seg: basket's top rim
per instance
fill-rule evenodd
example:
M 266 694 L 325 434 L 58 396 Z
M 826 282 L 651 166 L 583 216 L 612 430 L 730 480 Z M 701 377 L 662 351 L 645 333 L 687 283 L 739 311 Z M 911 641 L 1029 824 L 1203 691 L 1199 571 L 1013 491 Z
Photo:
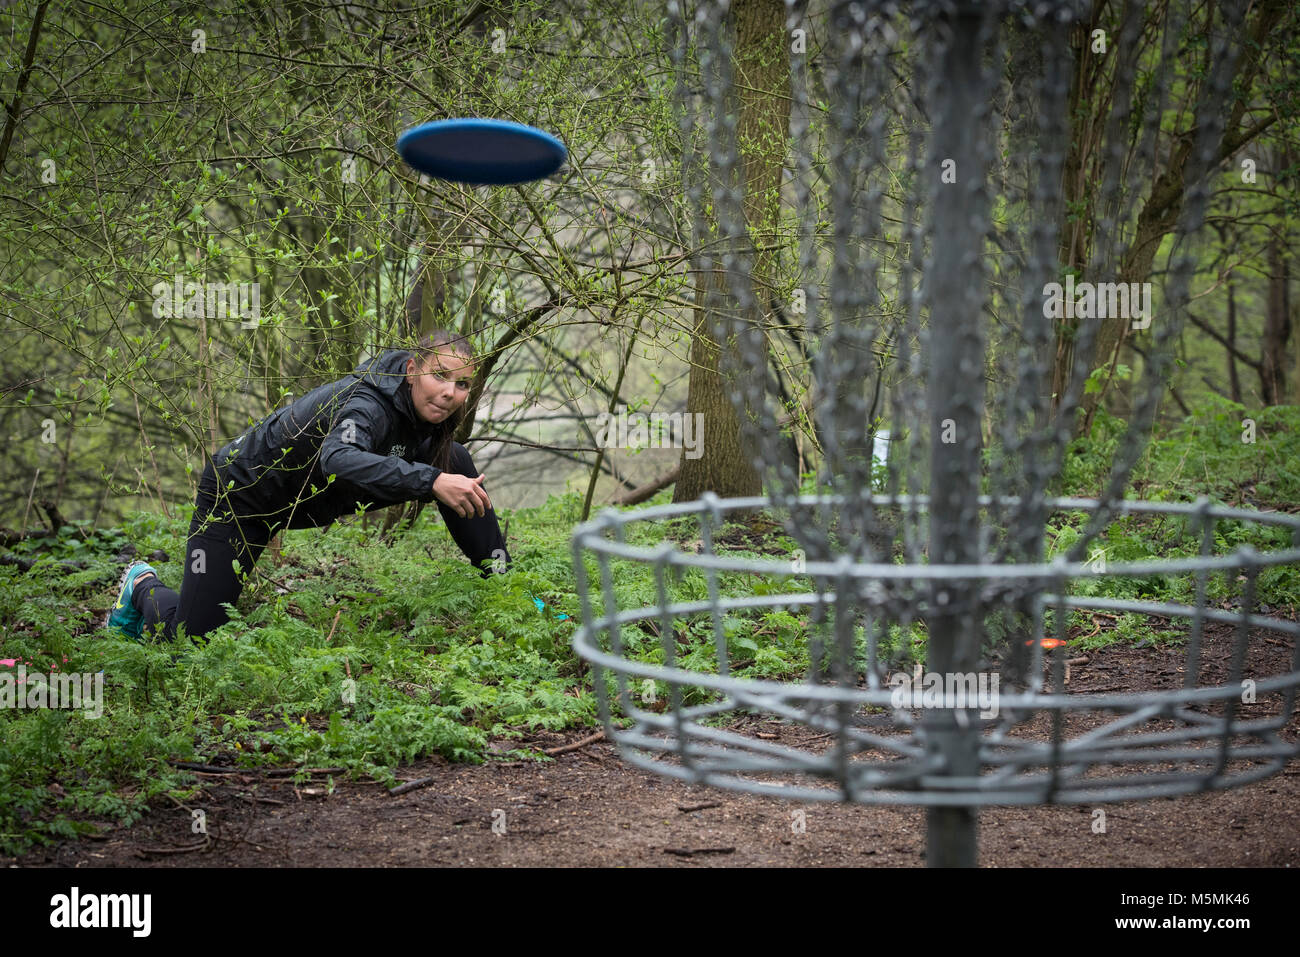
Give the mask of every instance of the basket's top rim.
M 1040 579 L 1053 580 L 1124 575 L 1147 576 L 1277 565 L 1300 562 L 1300 546 L 1261 553 L 1247 544 L 1226 555 L 1201 555 L 1177 559 L 1108 562 L 1103 570 L 1090 562 L 1067 562 L 1062 555 L 1046 563 L 905 564 L 856 562 L 845 554 L 834 561 L 802 561 L 797 571 L 788 558 L 770 559 L 725 557 L 681 551 L 674 543 L 664 543 L 655 548 L 631 545 L 604 537 L 610 530 L 620 530 L 635 522 L 654 521 L 707 513 L 720 525 L 725 512 L 743 509 L 845 504 L 852 498 L 876 507 L 901 507 L 923 512 L 929 509 L 929 495 L 877 495 L 855 497 L 843 495 L 807 495 L 778 499 L 766 496 L 723 499 L 708 491 L 698 500 L 624 512 L 609 508 L 574 530 L 572 545 L 576 558 L 584 549 L 610 556 L 659 564 L 805 577 L 926 580 L 931 579 Z M 1120 500 L 1113 505 L 1117 517 L 1135 513 L 1188 515 L 1210 519 L 1226 518 L 1287 527 L 1295 530 L 1300 545 L 1300 516 L 1215 505 L 1205 497 L 1193 503 L 1173 503 Z M 1097 499 L 1060 497 L 1043 499 L 1041 507 L 1048 512 L 1097 510 L 1103 506 Z M 977 501 L 982 508 L 996 503 L 1011 508 L 1021 504 L 1020 496 L 982 496 Z
M 575 533 L 645 520 L 659 520 L 707 511 L 716 513 L 766 507 L 787 508 L 795 506 L 842 505 L 850 502 L 869 503 L 874 507 L 911 507 L 923 512 L 929 509 L 930 495 L 895 495 L 878 494 L 850 496 L 842 493 L 775 497 L 759 496 L 736 498 L 721 498 L 711 491 L 705 491 L 698 500 L 622 511 L 610 506 L 604 509 L 594 518 L 576 528 Z M 1133 513 L 1180 514 L 1245 520 L 1286 526 L 1300 530 L 1300 516 L 1278 511 L 1264 511 L 1217 505 L 1204 496 L 1191 503 L 1157 502 L 1122 498 L 1110 504 L 1120 516 Z M 1081 510 L 1094 511 L 1103 506 L 1099 499 L 1078 497 L 1043 497 L 1040 506 L 1051 511 Z M 980 495 L 977 502 L 980 507 L 996 504 L 1007 507 L 1018 507 L 1025 503 L 1020 496 L 998 496 Z

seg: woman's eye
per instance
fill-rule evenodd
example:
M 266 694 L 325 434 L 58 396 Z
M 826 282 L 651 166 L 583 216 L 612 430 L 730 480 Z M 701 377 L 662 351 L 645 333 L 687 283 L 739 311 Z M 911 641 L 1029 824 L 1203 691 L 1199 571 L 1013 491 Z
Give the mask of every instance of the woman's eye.
M 470 388 L 471 382 L 468 378 L 462 378 L 456 380 L 455 384 L 458 389 L 467 390 Z M 440 381 L 447 381 L 449 377 L 444 372 L 438 371 L 431 373 Z

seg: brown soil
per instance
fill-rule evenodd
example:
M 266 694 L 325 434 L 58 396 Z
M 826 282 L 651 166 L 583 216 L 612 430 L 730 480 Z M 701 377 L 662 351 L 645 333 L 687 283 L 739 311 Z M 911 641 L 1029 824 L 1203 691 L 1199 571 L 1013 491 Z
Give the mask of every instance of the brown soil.
M 285 779 L 252 772 L 199 775 L 204 791 L 185 806 L 165 802 L 134 827 L 107 829 L 95 839 L 67 842 L 0 863 L 34 866 L 347 866 L 432 865 L 507 866 L 912 866 L 924 863 L 924 809 L 801 803 L 679 783 L 624 764 L 614 746 L 602 740 L 565 753 L 546 763 L 493 761 L 476 767 L 429 759 L 402 770 L 404 779 L 433 778 L 433 784 L 394 797 L 380 784 L 338 781 L 332 794 L 323 775 L 296 787 Z M 984 866 L 1227 867 L 1300 865 L 1300 762 L 1261 782 L 1226 791 L 1105 805 L 1105 833 L 1094 832 L 1094 806 L 988 807 L 980 812 L 980 863 Z M 1182 682 L 1183 649 L 1116 646 L 1088 653 L 1089 662 L 1072 668 L 1071 692 L 1172 689 Z M 1244 674 L 1264 676 L 1286 673 L 1294 651 L 1290 639 L 1269 635 L 1253 639 Z M 1232 630 L 1223 626 L 1208 632 L 1199 684 L 1226 682 L 1231 658 Z M 736 730 L 791 744 L 814 740 L 804 727 L 751 718 L 736 723 Z M 585 732 L 539 737 L 534 746 L 550 747 L 587 736 Z M 1025 736 L 1045 739 L 1050 725 L 1042 715 L 1024 727 Z M 1249 717 L 1277 711 L 1277 696 L 1262 696 Z M 1084 713 L 1070 718 L 1070 734 L 1102 720 Z M 191 810 L 206 814 L 207 836 L 193 833 Z M 1293 715 L 1282 737 L 1300 741 L 1300 720 Z M 794 828 L 802 809 L 803 831 Z

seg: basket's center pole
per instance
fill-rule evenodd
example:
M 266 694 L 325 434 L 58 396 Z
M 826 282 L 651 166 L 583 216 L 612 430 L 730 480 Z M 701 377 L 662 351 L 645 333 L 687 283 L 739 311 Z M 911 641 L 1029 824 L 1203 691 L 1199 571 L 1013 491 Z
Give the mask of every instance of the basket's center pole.
M 938 25 L 933 38 L 940 44 L 940 65 L 931 102 L 936 107 L 929 172 L 933 182 L 933 254 L 928 273 L 930 332 L 929 402 L 931 437 L 931 517 L 929 555 L 931 564 L 978 564 L 980 557 L 980 517 L 978 505 L 982 459 L 981 421 L 984 403 L 984 348 L 981 311 L 984 304 L 984 279 L 980 266 L 980 253 L 989 218 L 986 180 L 988 153 L 980 127 L 987 108 L 979 5 L 963 1 L 950 20 Z M 977 581 L 947 579 L 934 582 L 928 617 L 928 672 L 945 676 L 974 673 L 979 661 L 981 621 L 977 611 Z M 927 818 L 927 865 L 972 868 L 977 864 L 977 827 L 975 807 L 932 807 Z M 960 721 L 953 711 L 930 710 L 925 720 L 932 752 L 944 755 L 946 775 L 978 775 L 979 721 Z

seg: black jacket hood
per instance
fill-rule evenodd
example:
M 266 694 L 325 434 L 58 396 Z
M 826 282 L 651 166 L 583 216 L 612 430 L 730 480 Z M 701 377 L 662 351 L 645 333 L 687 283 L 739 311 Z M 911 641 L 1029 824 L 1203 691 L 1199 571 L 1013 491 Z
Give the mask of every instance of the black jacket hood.
M 416 414 L 411 400 L 409 384 L 406 379 L 406 367 L 413 354 L 404 350 L 389 350 L 362 362 L 352 374 L 364 383 L 381 391 L 389 396 L 394 406 L 419 434 L 431 434 L 438 431 L 439 426 L 424 420 Z
M 353 373 L 357 378 L 391 395 L 395 394 L 405 381 L 406 367 L 407 362 L 413 354 L 404 350 L 388 350 L 361 362 Z

